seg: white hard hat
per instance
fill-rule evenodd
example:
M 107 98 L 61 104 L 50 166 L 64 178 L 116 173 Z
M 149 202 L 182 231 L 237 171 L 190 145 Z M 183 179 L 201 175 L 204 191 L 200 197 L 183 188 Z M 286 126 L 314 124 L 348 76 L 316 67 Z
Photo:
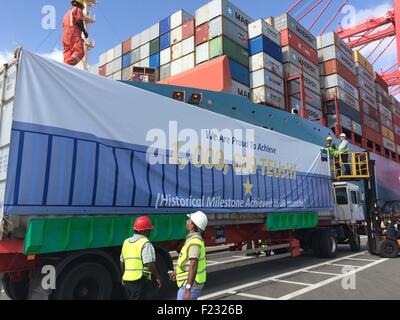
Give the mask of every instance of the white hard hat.
M 342 137 L 346 138 L 347 137 L 345 133 L 343 133 L 339 136 Z
M 207 217 L 203 212 L 199 211 L 196 212 L 191 214 L 189 214 L 187 215 L 198 228 L 202 230 L 200 231 L 205 231 L 206 227 L 207 227 L 208 221 Z

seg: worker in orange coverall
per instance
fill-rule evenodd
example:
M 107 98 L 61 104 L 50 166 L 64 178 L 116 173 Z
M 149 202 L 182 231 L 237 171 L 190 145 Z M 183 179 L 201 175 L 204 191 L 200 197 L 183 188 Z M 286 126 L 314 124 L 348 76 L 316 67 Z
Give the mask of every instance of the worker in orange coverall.
M 85 28 L 83 19 L 84 19 L 83 11 L 84 7 L 84 0 L 75 0 L 71 2 L 71 7 L 66 14 L 63 20 L 63 33 L 62 40 L 64 48 L 64 63 L 70 65 L 75 66 L 83 59 L 85 55 L 84 42 L 82 38 L 82 32 L 86 38 L 88 38 L 88 34 Z

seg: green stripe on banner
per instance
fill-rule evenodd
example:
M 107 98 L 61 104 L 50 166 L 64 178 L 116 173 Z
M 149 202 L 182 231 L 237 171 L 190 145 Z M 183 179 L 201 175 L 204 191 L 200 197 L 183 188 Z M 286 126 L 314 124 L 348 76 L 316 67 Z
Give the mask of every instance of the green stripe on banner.
M 298 229 L 312 228 L 318 225 L 318 212 L 295 212 L 293 213 L 280 213 L 268 214 L 266 220 L 266 231 L 280 231 Z

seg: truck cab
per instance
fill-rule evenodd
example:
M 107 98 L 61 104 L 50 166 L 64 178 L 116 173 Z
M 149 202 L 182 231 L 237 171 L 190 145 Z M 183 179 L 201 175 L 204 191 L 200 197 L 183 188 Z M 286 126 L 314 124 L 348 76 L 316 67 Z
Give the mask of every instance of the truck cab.
M 336 216 L 338 221 L 344 221 L 354 223 L 365 220 L 363 201 L 359 186 L 352 183 L 346 182 L 335 182 L 334 185 L 334 191 L 336 206 Z

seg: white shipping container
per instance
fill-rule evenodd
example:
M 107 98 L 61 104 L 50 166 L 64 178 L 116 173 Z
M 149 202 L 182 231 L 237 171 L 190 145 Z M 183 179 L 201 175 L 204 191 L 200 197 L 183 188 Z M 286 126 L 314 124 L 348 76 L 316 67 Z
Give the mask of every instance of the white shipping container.
M 329 76 L 324 77 L 325 81 L 324 87 L 327 89 L 335 87 L 339 87 L 357 99 L 359 98 L 358 90 L 350 83 L 343 78 L 338 74 L 334 74 Z
M 132 66 L 125 68 L 122 70 L 122 80 L 130 80 L 132 75 Z
M 320 120 L 322 117 L 322 111 L 313 107 L 306 103 L 305 106 L 306 109 L 310 120 Z M 290 109 L 296 109 L 300 116 L 301 108 L 301 101 L 298 99 L 294 97 L 291 97 L 290 100 Z
M 335 88 L 325 89 L 325 98 L 328 100 L 332 100 L 336 98 L 344 102 L 355 110 L 360 111 L 359 100 L 354 97 L 346 92 L 342 89 L 338 87 Z
M 209 3 L 209 20 L 211 20 L 222 15 L 229 19 L 244 30 L 248 31 L 248 26 L 253 20 L 249 16 L 234 5 L 230 2 L 226 0 L 215 0 Z
M 319 95 L 321 95 L 321 88 L 320 81 L 316 79 L 307 73 L 303 72 L 304 86 L 308 89 Z M 295 65 L 291 63 L 287 63 L 283 65 L 284 73 L 284 74 L 288 74 L 291 76 L 299 75 L 301 71 L 301 69 Z
M 160 64 L 161 66 L 167 64 L 171 61 L 171 48 L 169 47 L 160 52 Z
M 393 121 L 392 112 L 390 110 L 380 103 L 378 105 L 379 111 L 381 114 L 391 121 Z
M 179 26 L 171 31 L 170 36 L 170 44 L 172 45 L 182 41 L 182 26 Z
M 232 93 L 235 95 L 237 95 L 248 99 L 251 100 L 251 95 L 250 88 L 236 81 L 232 81 Z
M 193 53 L 187 55 L 182 58 L 182 68 L 183 72 L 193 69 L 195 66 L 195 54 Z
M 144 45 L 140 47 L 140 59 L 142 60 L 150 56 L 150 43 L 148 43 L 144 44 Z
M 377 109 L 377 103 L 376 96 L 374 96 L 369 93 L 365 90 L 361 88 L 359 90 L 360 99 L 363 100 L 369 104 L 376 109 Z
M 159 37 L 160 36 L 159 23 L 157 23 L 151 27 L 150 30 L 150 41 L 155 39 Z
M 251 95 L 253 103 L 260 104 L 264 104 L 272 106 L 281 109 L 285 110 L 285 99 L 284 95 L 268 87 L 264 86 L 261 87 L 253 89 L 251 89 Z
M 182 51 L 182 42 L 178 42 L 180 43 L 177 43 L 171 47 L 171 59 L 174 60 L 181 58 L 183 54 Z M 171 75 L 172 73 L 172 63 L 171 65 Z
M 118 45 L 114 48 L 114 57 L 117 58 L 122 56 L 122 43 Z
M 358 76 L 360 76 L 372 86 L 376 85 L 375 84 L 375 82 L 374 78 L 362 65 L 356 64 L 356 72 Z
M 193 36 L 191 37 L 186 39 L 182 41 L 182 55 L 187 55 L 193 52 L 195 52 L 195 37 Z
M 170 77 L 171 71 L 170 64 L 166 64 L 166 65 L 160 67 L 160 80 L 163 80 Z
M 209 21 L 209 3 L 207 3 L 207 4 L 203 6 L 196 10 L 195 15 L 195 23 L 196 27 L 201 25 Z
M 352 131 L 353 129 L 353 127 L 352 120 L 346 116 L 342 114 L 340 116 L 340 122 L 342 127 L 344 128 Z
M 342 52 L 338 47 L 334 46 L 329 46 L 331 47 L 324 48 L 318 51 L 319 63 L 325 62 L 331 60 L 336 59 L 349 69 L 353 74 L 356 74 L 356 67 L 353 58 L 350 59 L 347 55 Z
M 109 63 L 107 63 L 106 66 L 106 71 L 105 76 L 108 77 L 112 75 L 113 73 L 113 63 L 111 62 Z
M 149 58 L 146 58 L 144 59 L 139 62 L 139 66 L 143 68 L 149 68 L 150 64 Z
M 173 76 L 179 74 L 183 72 L 183 63 L 182 58 L 180 58 L 176 60 L 171 62 L 171 76 Z
M 385 148 L 393 152 L 396 152 L 396 146 L 394 142 L 390 140 L 385 137 L 383 137 L 383 144 Z
M 358 123 L 354 121 L 352 121 L 352 126 L 353 132 L 360 136 L 362 136 L 362 128 L 361 124 Z
M 151 29 L 149 29 L 151 28 L 147 29 L 142 32 L 141 31 L 140 38 L 140 45 L 143 45 L 149 42 L 150 42 L 150 37 L 151 39 L 150 33 L 151 35 Z
M 141 45 L 141 34 L 140 34 L 133 36 L 131 40 L 131 44 L 132 50 L 140 47 Z
M 256 71 L 260 69 L 265 69 L 270 71 L 278 76 L 283 78 L 283 64 L 263 52 L 261 52 L 257 54 L 250 57 L 250 70 L 251 72 Z
M 114 48 L 110 49 L 109 49 L 106 54 L 106 59 L 107 63 L 109 63 L 113 61 L 115 57 L 114 56 Z
M 120 81 L 121 79 L 122 81 L 122 73 L 123 72 L 119 71 L 117 72 L 112 75 L 112 79 Z
M 184 10 L 180 10 L 171 15 L 170 19 L 171 23 L 171 30 L 183 25 L 186 22 L 194 18 L 194 17 L 185 11 Z
M 107 52 L 103 53 L 102 53 L 99 58 L 99 64 L 100 66 L 104 66 L 107 62 Z
M 196 65 L 204 62 L 209 60 L 209 42 L 206 42 L 196 47 Z
M 252 88 L 256 88 L 260 87 L 265 86 L 269 87 L 282 94 L 284 94 L 285 90 L 284 83 L 283 79 L 279 77 L 264 69 L 260 69 L 250 74 L 250 87 Z
M 282 48 L 283 58 L 283 63 L 287 63 L 289 62 L 294 64 L 301 68 L 302 67 L 303 67 L 303 71 L 308 73 L 314 77 L 314 78 L 318 79 L 320 75 L 319 66 L 316 65 L 292 48 L 288 46 Z
M 280 32 L 278 31 L 269 24 L 264 20 L 260 19 L 256 21 L 249 24 L 248 29 L 249 35 L 249 39 L 252 39 L 257 37 L 261 35 L 263 35 L 274 42 L 280 46 L 281 45 L 281 41 Z
M 353 50 L 349 47 L 347 45 L 341 38 L 339 38 L 335 32 L 331 32 L 324 34 L 321 36 L 317 37 L 317 45 L 318 49 L 321 49 L 335 45 L 337 47 L 345 54 L 346 54 L 349 59 L 352 60 L 354 56 Z
M 219 17 L 214 19 L 209 22 L 209 40 L 219 36 L 224 35 L 236 43 L 245 48 L 248 49 L 248 32 L 244 30 L 226 18 L 224 17 Z

